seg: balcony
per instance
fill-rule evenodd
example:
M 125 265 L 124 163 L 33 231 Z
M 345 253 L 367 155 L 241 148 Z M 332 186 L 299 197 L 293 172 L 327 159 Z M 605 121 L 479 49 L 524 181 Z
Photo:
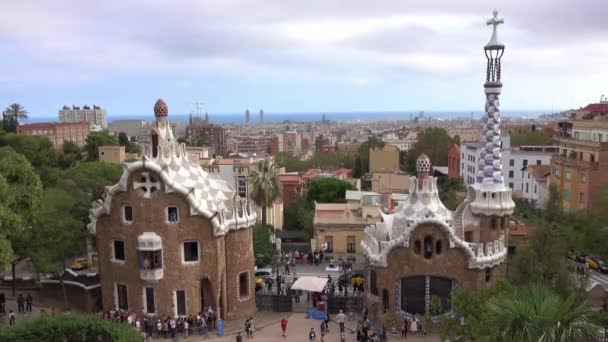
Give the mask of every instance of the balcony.
M 157 269 L 140 269 L 140 278 L 145 281 L 157 282 L 158 281 L 163 278 L 163 271 L 162 267 Z
M 140 273 L 140 278 L 145 281 L 158 281 L 163 278 L 162 247 L 162 241 L 160 236 L 152 232 L 146 232 L 139 236 L 138 237 L 138 254 Z

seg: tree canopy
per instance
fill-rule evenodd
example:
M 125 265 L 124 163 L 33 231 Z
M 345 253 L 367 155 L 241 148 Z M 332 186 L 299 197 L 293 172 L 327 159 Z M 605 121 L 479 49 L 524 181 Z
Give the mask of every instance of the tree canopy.
M 348 182 L 337 178 L 321 178 L 312 181 L 308 188 L 307 195 L 307 199 L 312 202 L 331 203 L 344 202 L 346 190 L 356 190 L 355 186 Z
M 98 132 L 91 132 L 86 139 L 84 149 L 87 153 L 87 157 L 89 161 L 98 160 L 98 149 L 100 146 L 113 145 L 119 145 L 117 138 L 111 135 L 109 131 L 105 130 Z
M 86 193 L 90 194 L 90 201 L 101 198 L 105 187 L 106 186 L 116 184 L 122 175 L 122 168 L 120 165 L 107 163 L 96 161 L 90 161 L 81 163 L 74 167 L 67 170 L 65 177 L 66 180 L 71 181 L 80 189 Z
M 275 245 L 271 241 L 271 227 L 265 226 L 261 224 L 257 224 L 252 228 L 253 232 L 253 246 L 256 266 L 263 267 L 274 264 L 278 255 L 278 252 Z
M 524 133 L 514 133 L 510 135 L 511 146 L 515 147 L 520 146 L 544 146 L 553 145 L 553 139 L 550 137 L 544 134 L 540 131 L 532 131 Z
M 0 248 L 0 269 L 5 269 L 12 257 L 14 252 L 21 254 L 19 239 L 29 227 L 34 213 L 40 208 L 42 196 L 42 186 L 39 178 L 25 157 L 9 147 L 0 147 Z
M 358 151 L 358 155 L 360 163 L 361 176 L 369 172 L 369 168 L 370 150 L 372 148 L 383 148 L 385 144 L 383 141 L 374 136 L 370 136 L 367 141 L 362 143 L 359 147 Z
M 422 153 L 426 154 L 430 159 L 433 165 L 442 166 L 446 166 L 447 162 L 448 150 L 454 141 L 448 134 L 446 130 L 442 128 L 428 128 L 417 135 L 417 140 L 412 147 L 412 148 L 406 155 L 406 171 L 412 174 L 416 174 L 416 160 Z

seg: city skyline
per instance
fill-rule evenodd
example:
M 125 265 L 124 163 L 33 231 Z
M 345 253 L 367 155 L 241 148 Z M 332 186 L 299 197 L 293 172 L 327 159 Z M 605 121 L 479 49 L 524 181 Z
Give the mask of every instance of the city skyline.
M 69 1 L 42 3 L 27 1 L 0 4 L 0 45 L 13 53 L 4 55 L 0 71 L 0 101 L 6 105 L 16 101 L 29 109 L 31 116 L 54 118 L 62 105 L 98 104 L 107 109 L 109 114 L 141 115 L 152 112 L 149 103 L 160 96 L 168 102 L 172 113 L 189 113 L 197 100 L 205 103 L 203 110 L 216 115 L 242 113 L 247 108 L 275 113 L 328 112 L 481 110 L 483 74 L 483 47 L 492 29 L 486 26 L 487 15 L 493 8 L 480 1 L 423 3 L 390 1 L 379 7 L 367 2 L 321 1 L 285 5 L 280 2 L 250 0 L 230 4 L 162 1 L 124 4 L 95 2 L 80 4 Z M 550 1 L 540 1 L 531 9 L 521 1 L 511 1 L 497 7 L 508 24 L 500 33 L 500 39 L 507 44 L 502 66 L 509 75 L 503 82 L 510 92 L 502 98 L 504 109 L 577 108 L 596 101 L 608 91 L 601 81 L 607 77 L 608 48 L 597 44 L 608 32 L 608 26 L 601 16 L 608 8 L 607 2 L 561 3 L 557 7 Z

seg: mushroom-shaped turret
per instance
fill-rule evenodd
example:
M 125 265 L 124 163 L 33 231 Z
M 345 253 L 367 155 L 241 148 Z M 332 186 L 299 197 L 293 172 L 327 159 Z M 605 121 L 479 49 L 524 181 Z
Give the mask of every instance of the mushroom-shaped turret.
M 155 117 L 167 117 L 168 115 L 168 108 L 166 104 L 162 99 L 158 99 L 155 104 L 154 107 L 154 113 Z
M 427 155 L 423 153 L 418 158 L 416 162 L 416 166 L 418 181 L 418 188 L 421 190 L 424 179 L 430 174 L 431 168 L 431 163 L 430 159 Z

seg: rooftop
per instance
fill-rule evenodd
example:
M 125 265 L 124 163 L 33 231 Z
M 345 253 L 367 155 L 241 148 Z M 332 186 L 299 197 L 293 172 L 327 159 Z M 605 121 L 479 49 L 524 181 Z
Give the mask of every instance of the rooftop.
M 550 174 L 551 170 L 551 166 L 549 165 L 531 165 L 527 166 L 528 170 L 533 177 L 538 181 L 545 181 Z

